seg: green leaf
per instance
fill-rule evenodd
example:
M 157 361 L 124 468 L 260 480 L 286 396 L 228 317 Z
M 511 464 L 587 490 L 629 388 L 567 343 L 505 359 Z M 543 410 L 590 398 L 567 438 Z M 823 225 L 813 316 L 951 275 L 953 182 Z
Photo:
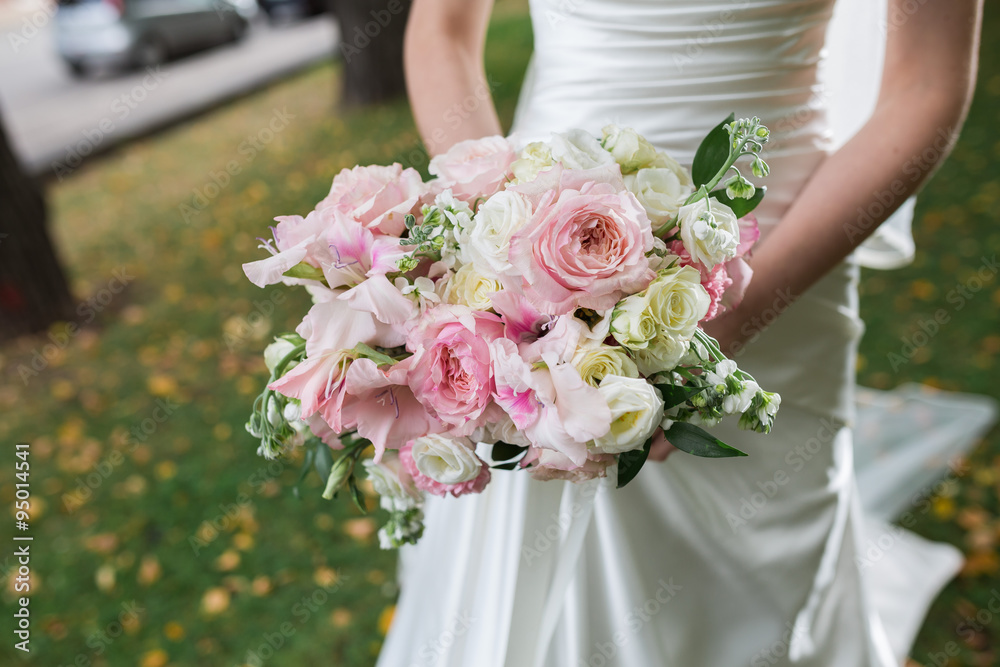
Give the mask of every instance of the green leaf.
M 397 360 L 383 353 L 377 351 L 363 343 L 358 343 L 352 350 L 361 358 L 366 358 L 375 362 L 377 366 L 397 364 Z
M 311 265 L 304 262 L 300 262 L 282 274 L 291 278 L 314 280 L 325 283 L 325 278 L 321 270 Z
M 766 187 L 757 187 L 754 196 L 749 199 L 733 199 L 729 197 L 724 189 L 715 190 L 710 193 L 711 196 L 732 209 L 737 218 L 741 218 L 753 211 L 760 203 L 763 199 L 766 192 Z
M 625 452 L 619 455 L 618 462 L 618 473 L 617 488 L 622 488 L 634 479 L 648 459 L 653 439 L 649 438 L 641 449 Z
M 675 422 L 665 434 L 668 441 L 678 449 L 697 456 L 711 458 L 722 458 L 748 456 L 745 453 L 726 444 L 699 427 L 685 422 Z
M 314 464 L 317 472 L 325 483 L 328 478 L 333 464 L 333 459 L 330 447 L 324 443 L 318 442 L 315 448 Z
M 683 386 L 664 384 L 658 384 L 654 386 L 660 390 L 665 403 L 664 410 L 669 409 L 684 403 L 694 396 L 708 388 L 707 386 L 699 387 Z
M 355 504 L 363 514 L 367 514 L 367 507 L 363 493 L 357 484 L 356 477 L 352 474 L 348 480 L 348 483 L 352 498 Z
M 696 187 L 709 183 L 727 163 L 730 156 L 731 138 L 724 126 L 735 121 L 735 114 L 730 114 L 725 120 L 714 128 L 701 143 L 695 155 L 692 167 L 692 178 Z
M 316 450 L 316 446 L 313 446 L 306 451 L 300 473 L 293 487 L 293 495 L 297 498 L 301 498 L 300 493 L 299 486 L 305 478 L 311 468 L 312 468 Z M 318 446 L 327 446 L 320 442 Z

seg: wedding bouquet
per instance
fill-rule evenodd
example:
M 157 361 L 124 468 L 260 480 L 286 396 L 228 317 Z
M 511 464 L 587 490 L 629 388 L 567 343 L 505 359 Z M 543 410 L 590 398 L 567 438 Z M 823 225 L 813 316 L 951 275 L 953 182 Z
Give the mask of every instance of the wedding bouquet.
M 356 167 L 336 175 L 330 193 L 305 217 L 284 215 L 262 246 L 272 256 L 243 265 L 247 277 L 259 287 L 279 282 L 306 287 L 315 302 L 294 333 L 281 335 L 263 352 L 271 379 L 257 400 L 246 430 L 260 440 L 259 453 L 268 458 L 307 445 L 303 477 L 313 464 L 326 480 L 325 499 L 346 486 L 363 511 L 366 505 L 355 475 L 361 463 L 390 518 L 378 535 L 384 549 L 418 540 L 422 531 L 422 494 L 459 496 L 484 490 L 494 468 L 521 469 L 537 479 L 581 481 L 616 473 L 619 488 L 633 479 L 646 460 L 657 428 L 680 450 L 707 458 L 745 455 L 704 431 L 727 415 L 738 415 L 740 427 L 768 433 L 780 401 L 723 355 L 717 343 L 698 326 L 739 301 L 752 274 L 744 258 L 760 235 L 751 212 L 765 194 L 742 175 L 736 163 L 746 156 L 757 178 L 769 172 L 760 154 L 769 133 L 757 118 L 734 120 L 732 116 L 707 135 L 689 171 L 634 131 L 608 125 L 600 139 L 577 129 L 517 149 L 502 136 L 462 142 L 430 162 L 431 181 L 400 165 Z

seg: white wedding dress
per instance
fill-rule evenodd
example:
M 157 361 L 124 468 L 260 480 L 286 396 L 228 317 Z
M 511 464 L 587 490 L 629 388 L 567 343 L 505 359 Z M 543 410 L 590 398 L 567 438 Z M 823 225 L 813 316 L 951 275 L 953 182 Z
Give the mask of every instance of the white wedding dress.
M 856 347 L 864 327 L 858 316 L 858 264 L 845 261 L 787 309 L 779 295 L 774 311 L 784 313 L 738 360 L 762 385 L 784 397 L 775 429 L 764 437 L 724 424 L 717 434 L 750 454 L 747 458 L 711 461 L 676 452 L 664 464 L 649 463 L 630 486 L 617 491 L 609 479 L 582 485 L 533 481 L 524 473 L 498 471 L 482 495 L 428 500 L 424 540 L 401 553 L 401 598 L 378 663 L 379 667 L 722 667 L 774 665 L 829 667 L 895 667 L 902 663 L 933 597 L 962 564 L 960 552 L 883 524 L 941 472 L 949 454 L 971 442 L 990 423 L 992 406 L 973 397 L 949 398 L 911 389 L 889 394 L 865 392 L 865 409 L 857 412 L 854 379 Z M 521 143 L 576 126 L 598 134 L 607 122 L 633 127 L 689 165 L 700 138 L 730 113 L 759 116 L 771 128 L 769 193 L 757 213 L 764 235 L 773 228 L 837 138 L 830 116 L 839 98 L 832 98 L 820 72 L 834 0 L 532 0 L 535 51 L 513 131 Z M 907 254 L 908 227 L 866 247 L 875 264 L 892 265 L 892 254 Z M 863 13 L 850 19 L 876 36 L 877 2 L 848 0 Z M 871 442 L 854 443 L 851 428 L 857 423 Z M 869 464 L 855 476 L 854 449 Z M 861 493 L 856 478 L 871 483 Z

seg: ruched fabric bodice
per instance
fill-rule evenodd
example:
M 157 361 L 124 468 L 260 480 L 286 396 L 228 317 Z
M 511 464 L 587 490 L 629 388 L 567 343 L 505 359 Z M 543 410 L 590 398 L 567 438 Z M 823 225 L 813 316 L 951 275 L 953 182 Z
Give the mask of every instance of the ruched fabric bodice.
M 638 129 L 655 144 L 670 149 L 678 160 L 689 163 L 706 132 L 730 113 L 759 116 L 775 133 L 770 155 L 813 153 L 825 150 L 830 138 L 819 87 L 819 66 L 827 28 L 834 4 L 832 0 L 737 0 L 730 2 L 688 2 L 671 0 L 533 0 L 531 8 L 535 33 L 534 58 L 514 132 L 526 136 L 543 136 L 554 129 L 572 127 L 594 130 L 612 122 Z

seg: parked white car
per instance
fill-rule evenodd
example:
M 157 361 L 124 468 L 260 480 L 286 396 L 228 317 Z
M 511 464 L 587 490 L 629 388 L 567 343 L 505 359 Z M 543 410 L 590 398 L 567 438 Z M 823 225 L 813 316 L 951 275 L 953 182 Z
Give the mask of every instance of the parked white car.
M 59 0 L 55 20 L 56 42 L 59 53 L 74 75 L 81 76 L 95 68 L 151 67 L 160 64 L 173 57 L 238 40 L 246 33 L 249 19 L 257 9 L 255 3 L 244 0 Z

